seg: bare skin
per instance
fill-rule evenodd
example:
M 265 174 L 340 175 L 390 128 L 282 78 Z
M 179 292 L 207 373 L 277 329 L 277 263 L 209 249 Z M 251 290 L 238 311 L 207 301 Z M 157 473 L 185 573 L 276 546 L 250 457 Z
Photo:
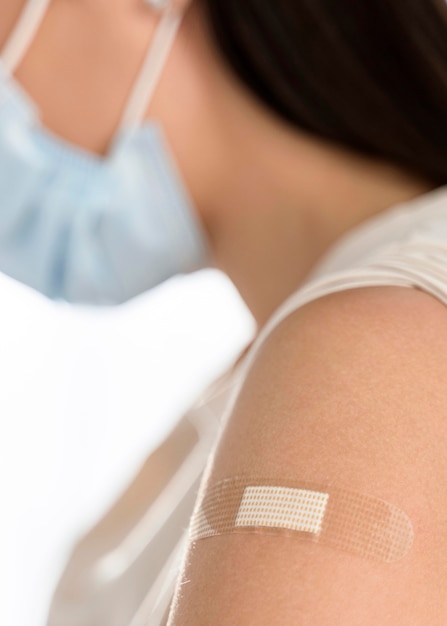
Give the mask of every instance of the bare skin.
M 226 534 L 191 542 L 168 622 L 170 626 L 351 626 L 444 626 L 447 621 L 447 546 L 445 528 L 447 457 L 447 426 L 445 402 L 447 371 L 447 360 L 444 347 L 447 339 L 445 304 L 420 289 L 382 286 L 344 291 L 317 299 L 295 311 L 269 335 L 244 382 L 200 488 L 206 490 L 224 478 L 243 476 L 275 478 L 279 487 L 286 478 L 336 485 L 381 498 L 406 512 L 414 528 L 414 543 L 406 557 L 392 563 L 379 563 L 329 546 L 300 540 L 289 533 L 275 536 L 260 532 Z

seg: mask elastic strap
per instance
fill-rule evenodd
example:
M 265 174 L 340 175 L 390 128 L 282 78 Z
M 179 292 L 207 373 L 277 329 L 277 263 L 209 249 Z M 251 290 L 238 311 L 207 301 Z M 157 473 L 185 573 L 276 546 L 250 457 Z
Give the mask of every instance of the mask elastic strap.
M 51 0 L 28 0 L 20 16 L 17 24 L 2 51 L 1 56 L 3 64 L 8 73 L 13 74 L 22 61 L 34 38 L 43 20 Z
M 154 38 L 128 101 L 118 129 L 140 124 L 143 120 L 159 80 L 160 76 L 172 47 L 174 40 L 179 28 L 185 11 L 174 4 L 169 4 L 163 12 L 155 32 Z

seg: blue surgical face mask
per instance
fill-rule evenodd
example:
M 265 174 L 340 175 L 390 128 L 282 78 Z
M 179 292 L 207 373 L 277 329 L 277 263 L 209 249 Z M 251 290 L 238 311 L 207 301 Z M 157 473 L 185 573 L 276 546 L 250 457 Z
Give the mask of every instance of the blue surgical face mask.
M 36 107 L 11 75 L 24 52 L 25 31 L 30 37 L 30 15 L 36 25 L 40 6 L 40 19 L 49 0 L 30 0 L 15 33 L 4 52 L 0 67 L 0 270 L 52 298 L 61 298 L 71 302 L 112 304 L 122 302 L 157 285 L 175 274 L 191 272 L 209 265 L 210 254 L 205 234 L 158 122 L 142 120 L 181 19 L 180 11 L 168 8 L 164 11 L 144 67 L 129 101 L 120 130 L 107 157 L 98 157 L 56 137 L 41 125 Z

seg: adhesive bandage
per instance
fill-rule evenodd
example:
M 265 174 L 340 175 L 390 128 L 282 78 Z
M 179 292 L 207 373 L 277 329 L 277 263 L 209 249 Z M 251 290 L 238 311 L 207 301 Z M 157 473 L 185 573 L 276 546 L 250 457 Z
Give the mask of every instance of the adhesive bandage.
M 386 562 L 396 561 L 404 557 L 410 550 L 413 540 L 412 524 L 406 514 L 395 506 L 383 500 L 360 493 L 329 485 L 324 485 L 303 481 L 235 477 L 222 480 L 204 491 L 196 506 L 190 525 L 190 537 L 192 541 L 227 533 L 261 533 L 278 534 L 329 545 L 363 557 Z

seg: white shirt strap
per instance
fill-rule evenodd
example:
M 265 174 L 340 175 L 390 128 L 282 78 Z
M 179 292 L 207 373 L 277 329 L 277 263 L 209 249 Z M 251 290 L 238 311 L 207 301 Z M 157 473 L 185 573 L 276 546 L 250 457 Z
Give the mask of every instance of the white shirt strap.
M 4 66 L 9 73 L 12 75 L 20 64 L 33 41 L 36 34 L 43 20 L 49 4 L 51 0 L 27 0 L 27 1 L 16 26 L 3 49 L 1 56 Z
M 146 56 L 140 73 L 135 83 L 121 119 L 119 130 L 129 126 L 136 125 L 142 122 L 155 90 L 166 61 L 181 23 L 184 11 L 170 4 L 163 12 L 155 32 L 153 41 Z

